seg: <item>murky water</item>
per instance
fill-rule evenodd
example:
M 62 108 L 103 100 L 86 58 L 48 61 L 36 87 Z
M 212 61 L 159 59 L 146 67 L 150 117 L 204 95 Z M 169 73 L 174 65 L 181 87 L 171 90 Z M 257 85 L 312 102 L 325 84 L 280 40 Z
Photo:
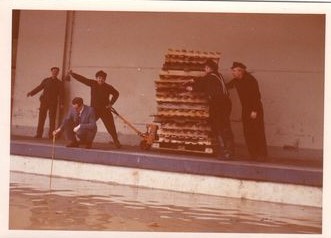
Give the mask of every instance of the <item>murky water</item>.
M 240 233 L 244 232 L 255 233 L 321 233 L 322 210 L 318 208 L 286 205 L 202 195 L 166 191 L 135 187 L 60 178 L 52 178 L 52 191 L 49 190 L 50 177 L 12 172 L 10 190 L 10 229 L 37 230 L 81 230 L 128 231 L 185 232 L 229 232 Z

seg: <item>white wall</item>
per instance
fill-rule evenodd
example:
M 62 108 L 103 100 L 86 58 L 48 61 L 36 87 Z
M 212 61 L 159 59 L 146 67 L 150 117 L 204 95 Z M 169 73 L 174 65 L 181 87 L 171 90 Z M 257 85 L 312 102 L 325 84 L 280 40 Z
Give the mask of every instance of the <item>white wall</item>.
M 228 81 L 231 77 L 229 69 L 233 61 L 241 61 L 247 65 L 259 81 L 265 112 L 265 121 L 268 144 L 280 146 L 299 142 L 299 147 L 321 149 L 323 145 L 324 51 L 324 15 L 230 14 L 108 12 L 91 12 L 77 11 L 75 15 L 72 50 L 71 69 L 93 79 L 96 71 L 102 69 L 109 74 L 107 81 L 120 91 L 120 98 L 114 107 L 143 131 L 145 124 L 153 121 L 150 115 L 156 112 L 154 80 L 158 77 L 158 73 L 162 66 L 167 48 L 180 48 L 222 52 L 221 71 Z M 62 36 L 62 43 L 49 37 L 42 37 L 56 30 L 58 38 L 63 33 L 65 17 L 64 13 L 23 11 L 20 29 L 17 72 L 16 79 L 13 125 L 36 126 L 37 99 L 29 100 L 33 106 L 23 107 L 25 100 L 22 88 L 31 88 L 47 71 L 49 65 L 62 63 L 52 62 L 47 50 L 55 51 L 55 59 L 60 60 L 63 52 L 62 48 L 64 36 Z M 238 143 L 244 143 L 240 119 L 240 106 L 236 92 L 231 91 L 234 106 L 232 116 L 235 139 Z M 73 80 L 66 84 L 70 89 L 70 97 L 81 95 L 86 101 L 90 100 L 88 88 Z M 50 28 L 42 27 L 42 32 L 38 31 L 40 44 L 36 44 L 34 23 L 42 20 Z M 116 118 L 116 124 L 121 136 L 134 133 Z M 105 130 L 101 122 L 97 122 L 101 132 Z M 33 50 L 35 56 L 25 56 Z M 44 15 L 53 17 L 45 19 Z
M 38 118 L 39 98 L 40 93 L 32 98 L 27 98 L 26 94 L 41 83 L 42 79 L 51 76 L 50 67 L 55 66 L 62 67 L 64 47 L 65 21 L 65 12 L 61 11 L 22 11 L 20 18 L 20 26 L 17 52 L 16 79 L 14 87 L 13 114 L 12 118 L 13 130 L 15 130 L 15 126 L 21 126 L 36 127 Z M 45 123 L 48 127 L 48 122 Z
M 285 184 L 272 182 L 256 181 L 199 175 L 160 171 L 104 165 L 83 163 L 70 161 L 54 160 L 53 178 L 56 182 L 56 177 L 70 178 L 96 182 L 111 183 L 141 187 L 158 189 L 188 193 L 227 197 L 278 203 L 287 204 L 291 204 L 299 206 L 305 206 L 322 207 L 322 188 L 318 187 L 290 184 Z M 12 172 L 21 172 L 34 174 L 49 175 L 49 171 L 52 161 L 49 159 L 43 159 L 32 157 L 17 156 L 11 155 L 10 168 Z

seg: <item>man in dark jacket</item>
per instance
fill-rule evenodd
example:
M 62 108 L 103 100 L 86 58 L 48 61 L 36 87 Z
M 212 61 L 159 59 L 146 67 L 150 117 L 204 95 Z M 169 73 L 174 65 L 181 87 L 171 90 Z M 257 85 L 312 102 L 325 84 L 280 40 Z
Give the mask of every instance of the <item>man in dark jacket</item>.
M 63 121 L 59 128 L 53 131 L 53 136 L 56 136 L 60 131 L 64 130 L 67 138 L 70 142 L 66 147 L 77 147 L 81 144 L 85 144 L 85 149 L 90 149 L 95 136 L 97 131 L 97 127 L 95 117 L 95 113 L 93 108 L 85 105 L 84 106 L 83 99 L 79 97 L 75 97 L 72 101 L 72 107 Z M 79 142 L 76 137 L 76 135 L 79 139 Z
M 211 128 L 216 138 L 221 137 L 224 145 L 224 157 L 229 160 L 234 154 L 234 140 L 229 117 L 232 109 L 231 103 L 227 89 L 225 85 L 223 77 L 218 72 L 218 65 L 215 61 L 211 60 L 207 60 L 205 64 L 205 68 L 206 75 L 200 78 L 196 78 L 191 81 L 191 86 L 187 86 L 187 90 L 194 90 L 204 92 L 208 98 L 209 102 L 209 109 Z
M 57 78 L 59 71 L 59 67 L 51 67 L 51 77 L 46 78 L 42 81 L 40 85 L 35 88 L 31 91 L 27 93 L 27 97 L 33 96 L 42 90 L 44 90 L 40 97 L 40 104 L 38 122 L 37 130 L 35 138 L 41 138 L 43 134 L 44 126 L 47 114 L 48 111 L 49 115 L 49 135 L 50 140 L 52 137 L 52 133 L 55 128 L 56 111 L 57 111 L 58 102 L 60 102 L 60 107 L 63 108 L 63 82 Z
M 251 159 L 264 161 L 267 156 L 267 149 L 265 133 L 264 126 L 264 119 L 263 108 L 261 100 L 261 97 L 257 80 L 249 73 L 246 70 L 246 66 L 243 64 L 238 62 L 234 62 L 231 68 L 234 79 L 227 83 L 227 87 L 231 88 L 235 87 L 238 93 L 239 97 L 242 107 L 242 117 L 244 133 L 245 140 L 251 157 Z
M 91 89 L 91 102 L 90 106 L 95 109 L 96 117 L 97 121 L 100 117 L 103 122 L 108 132 L 111 136 L 113 140 L 115 148 L 120 148 L 121 146 L 120 142 L 119 142 L 114 121 L 113 116 L 110 109 L 114 103 L 115 103 L 119 96 L 119 92 L 112 86 L 106 83 L 105 82 L 107 75 L 104 71 L 98 71 L 95 76 L 97 80 L 88 79 L 83 76 L 73 72 L 70 69 L 69 74 L 78 81 L 90 87 Z M 109 100 L 110 95 L 113 97 Z

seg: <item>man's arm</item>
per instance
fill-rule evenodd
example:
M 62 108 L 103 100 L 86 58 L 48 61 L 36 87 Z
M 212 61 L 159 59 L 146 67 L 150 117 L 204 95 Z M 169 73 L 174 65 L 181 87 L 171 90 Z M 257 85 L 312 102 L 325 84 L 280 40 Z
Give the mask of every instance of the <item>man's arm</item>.
M 117 100 L 119 96 L 119 92 L 113 87 L 111 85 L 107 85 L 109 86 L 109 92 L 112 96 L 112 97 L 109 103 L 108 107 L 111 107 Z
M 201 87 L 203 81 L 201 77 L 197 77 L 199 78 L 193 78 L 183 84 L 183 85 L 186 89 L 188 91 L 198 91 L 202 88 Z
M 249 87 L 246 89 L 250 91 L 250 96 L 251 112 L 251 116 L 252 118 L 256 118 L 258 110 L 260 106 L 260 101 L 261 97 L 259 89 L 258 83 L 254 76 L 250 75 L 250 82 L 251 80 Z
M 44 89 L 46 80 L 47 80 L 47 78 L 43 80 L 40 84 L 41 85 L 39 85 L 35 88 L 29 92 L 27 93 L 27 97 L 32 96 L 33 96 L 39 92 L 43 89 Z
M 200 77 L 194 78 L 194 84 L 192 85 L 193 91 L 205 91 L 206 84 L 207 78 L 209 76 L 202 76 L 204 77 Z
M 226 82 L 226 87 L 227 89 L 231 89 L 234 88 L 235 84 L 235 83 L 233 79 L 232 80 L 227 83 Z
M 55 136 L 57 134 L 61 131 L 62 131 L 64 127 L 68 122 L 69 124 L 69 121 L 73 120 L 74 115 L 71 108 L 70 108 L 66 116 L 63 120 L 61 124 L 57 129 L 53 131 L 53 135 Z
M 93 81 L 93 80 L 87 78 L 83 76 L 73 72 L 70 70 L 68 74 L 70 75 L 78 81 L 88 86 L 91 86 Z

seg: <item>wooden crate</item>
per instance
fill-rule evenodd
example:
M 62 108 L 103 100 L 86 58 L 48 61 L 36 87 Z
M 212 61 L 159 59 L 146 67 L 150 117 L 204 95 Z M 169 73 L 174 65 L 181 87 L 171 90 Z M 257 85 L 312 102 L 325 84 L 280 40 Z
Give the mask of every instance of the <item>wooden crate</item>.
M 207 154 L 213 154 L 217 145 L 212 135 L 209 123 L 209 107 L 207 98 L 202 92 L 191 92 L 186 90 L 185 83 L 191 80 L 204 75 L 204 64 L 207 59 L 211 59 L 218 63 L 221 54 L 217 52 L 210 52 L 187 50 L 169 49 L 165 56 L 165 61 L 159 74 L 159 78 L 154 81 L 156 92 L 157 112 L 154 116 L 154 122 L 158 124 L 159 128 L 157 136 L 158 140 L 153 143 L 152 149 L 182 152 L 187 152 Z

